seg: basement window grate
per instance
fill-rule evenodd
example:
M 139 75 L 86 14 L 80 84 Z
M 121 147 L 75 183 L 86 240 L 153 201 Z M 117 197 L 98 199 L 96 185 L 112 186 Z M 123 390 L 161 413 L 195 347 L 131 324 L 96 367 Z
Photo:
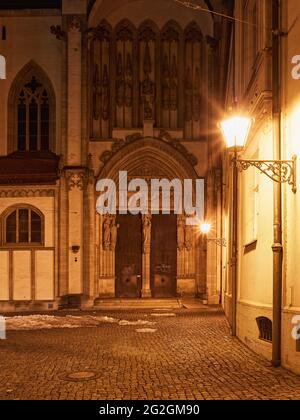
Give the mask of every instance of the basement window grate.
M 272 321 L 269 319 L 265 317 L 257 317 L 256 320 L 258 326 L 259 332 L 259 339 L 264 340 L 262 341 L 272 342 Z

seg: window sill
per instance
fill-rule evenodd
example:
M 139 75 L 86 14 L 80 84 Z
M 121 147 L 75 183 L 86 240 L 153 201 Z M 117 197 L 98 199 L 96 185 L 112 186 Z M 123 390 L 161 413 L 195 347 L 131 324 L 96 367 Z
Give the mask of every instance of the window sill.
M 1 246 L 1 247 L 6 248 L 14 248 L 19 249 L 35 248 L 39 248 L 44 247 L 44 245 L 40 243 L 21 244 L 7 243 L 6 243 Z

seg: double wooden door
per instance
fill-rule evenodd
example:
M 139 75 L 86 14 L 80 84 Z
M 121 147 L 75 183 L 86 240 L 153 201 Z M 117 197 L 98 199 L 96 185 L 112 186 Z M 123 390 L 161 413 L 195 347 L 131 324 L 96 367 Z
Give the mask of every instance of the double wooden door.
M 117 220 L 118 232 L 116 250 L 116 297 L 137 298 L 141 296 L 141 290 L 143 286 L 142 272 L 143 256 L 143 230 L 142 219 L 140 215 L 118 215 Z M 149 269 L 150 271 L 152 297 L 176 297 L 177 248 L 177 220 L 175 215 L 152 215 L 151 236 L 150 263 Z

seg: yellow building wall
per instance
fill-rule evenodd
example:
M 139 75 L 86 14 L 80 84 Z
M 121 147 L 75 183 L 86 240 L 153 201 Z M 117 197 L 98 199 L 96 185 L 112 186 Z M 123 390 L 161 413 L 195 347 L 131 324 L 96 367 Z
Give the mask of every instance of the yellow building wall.
M 32 300 L 31 285 L 31 250 L 21 251 L 18 250 L 13 252 L 13 262 L 12 260 L 13 268 L 13 274 L 12 278 L 13 288 L 13 300 Z
M 9 300 L 9 252 L 7 251 L 1 251 L 0 254 L 0 300 L 7 301 Z
M 245 238 L 248 220 L 247 216 L 249 204 L 246 194 L 250 179 L 248 174 L 244 173 L 239 176 L 239 217 L 237 334 L 240 339 L 255 351 L 271 359 L 272 345 L 259 339 L 259 333 L 255 318 L 265 316 L 272 320 L 273 267 L 272 260 L 273 228 L 273 181 L 263 174 L 258 175 L 256 230 L 257 242 L 248 247 Z M 239 101 L 244 110 L 254 117 L 254 122 L 246 148 L 240 158 L 249 159 L 273 159 L 272 138 L 271 90 L 270 77 L 271 62 L 270 37 L 271 9 L 267 9 L 269 2 L 258 2 L 261 12 L 257 36 L 260 41 L 260 54 L 256 59 L 248 80 L 243 80 L 243 57 L 242 44 L 243 26 L 238 26 L 237 31 L 236 84 Z M 300 354 L 296 341 L 292 336 L 293 329 L 300 324 L 294 317 L 300 315 L 300 186 L 298 177 L 298 192 L 294 194 L 290 185 L 282 185 L 283 275 L 282 324 L 282 365 L 300 374 Z M 286 35 L 280 37 L 281 49 L 281 94 L 282 128 L 281 137 L 282 159 L 291 160 L 294 154 L 298 155 L 297 170 L 298 176 L 300 172 L 300 59 L 300 48 L 299 44 L 300 28 L 298 16 L 300 15 L 300 2 L 296 0 L 283 0 L 281 4 L 281 29 Z M 230 293 L 225 295 L 224 303 L 230 320 Z M 236 16 L 241 16 L 243 3 L 239 0 L 236 4 Z M 261 95 L 267 98 L 263 101 L 259 100 Z M 223 271 L 228 275 L 228 268 Z M 230 284 L 226 287 L 230 292 Z
M 54 237 L 55 233 L 54 212 L 54 197 L 30 197 L 6 198 L 0 197 L 0 215 L 10 207 L 19 204 L 27 204 L 35 207 L 43 213 L 44 217 L 45 246 L 38 249 L 32 248 L 21 249 L 0 247 L 0 301 L 6 301 L 13 300 L 17 301 L 44 300 L 54 300 L 55 278 L 54 262 L 55 254 L 55 242 Z
M 295 57 L 300 55 L 300 48 L 299 44 L 300 30 L 299 21 L 294 24 L 296 16 L 300 15 L 300 3 L 296 0 L 284 0 L 283 27 L 285 29 L 291 28 L 287 36 L 282 38 L 282 99 L 283 105 L 282 128 L 282 146 L 285 159 L 290 159 L 294 155 L 298 155 L 297 170 L 298 175 L 297 184 L 297 193 L 293 194 L 290 187 L 285 187 L 283 191 L 283 215 L 284 247 L 284 268 L 283 309 L 282 325 L 283 329 L 282 346 L 282 361 L 284 366 L 299 373 L 300 373 L 300 354 L 297 350 L 296 342 L 292 336 L 292 331 L 296 324 L 293 324 L 293 317 L 300 315 L 300 260 L 299 256 L 300 242 L 300 187 L 299 183 L 300 157 L 300 83 L 299 60 L 295 61 Z

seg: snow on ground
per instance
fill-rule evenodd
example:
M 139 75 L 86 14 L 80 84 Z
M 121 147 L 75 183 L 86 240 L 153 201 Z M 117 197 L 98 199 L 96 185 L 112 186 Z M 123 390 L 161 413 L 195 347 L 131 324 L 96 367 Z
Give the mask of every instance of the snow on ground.
M 154 325 L 155 323 L 156 322 L 152 322 L 143 320 L 134 321 L 122 320 L 120 322 L 119 320 L 119 325 L 123 326 L 130 325 Z
M 141 333 L 153 333 L 157 331 L 156 329 L 146 328 L 142 328 L 144 329 L 136 329 L 136 332 Z
M 142 326 L 151 326 L 157 323 L 143 320 L 134 321 L 122 320 L 105 316 L 89 316 L 91 315 L 77 316 L 69 315 L 63 316 L 41 315 L 29 315 L 27 316 L 15 316 L 6 318 L 6 330 L 29 330 L 52 329 L 56 328 L 60 329 L 64 328 L 73 329 L 71 328 L 92 327 L 100 326 L 103 323 L 108 323 L 117 324 L 121 326 L 133 325 Z

